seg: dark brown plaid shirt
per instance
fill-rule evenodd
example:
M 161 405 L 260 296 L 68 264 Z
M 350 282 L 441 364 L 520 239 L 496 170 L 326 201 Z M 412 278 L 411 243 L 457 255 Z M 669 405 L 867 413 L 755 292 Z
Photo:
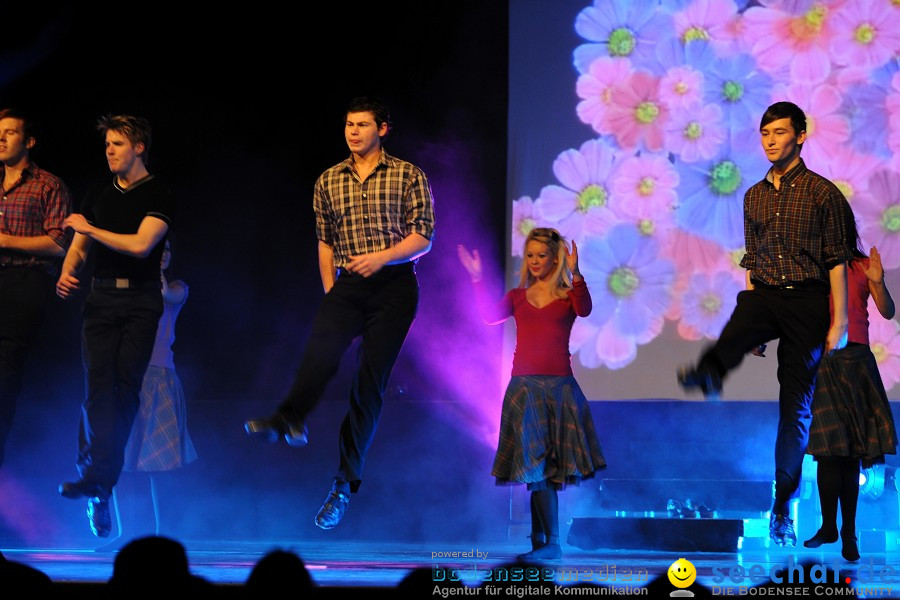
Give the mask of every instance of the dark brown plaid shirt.
M 417 233 L 430 240 L 433 236 L 434 221 L 433 200 L 430 185 L 423 171 L 411 163 L 392 157 L 382 150 L 378 164 L 370 176 L 361 183 L 353 166 L 352 157 L 325 171 L 316 181 L 314 189 L 314 203 L 317 238 L 333 248 L 334 265 L 339 268 L 345 265 L 351 256 L 368 254 L 392 247 L 411 234 Z
M 807 169 L 801 158 L 800 163 L 783 176 L 778 190 L 773 184 L 771 168 L 764 179 L 749 188 L 744 197 L 744 223 L 746 252 L 741 262 L 742 267 L 749 270 L 753 279 L 767 285 L 783 285 L 808 281 L 819 281 L 829 283 L 828 271 L 835 266 L 852 258 L 852 245 L 856 240 L 846 240 L 845 206 L 846 199 L 835 185 L 823 177 Z

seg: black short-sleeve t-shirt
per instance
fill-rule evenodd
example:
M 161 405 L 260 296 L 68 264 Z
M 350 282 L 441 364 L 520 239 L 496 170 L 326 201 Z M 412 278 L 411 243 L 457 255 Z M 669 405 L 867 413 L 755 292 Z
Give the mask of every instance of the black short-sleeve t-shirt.
M 93 191 L 86 197 L 82 209 L 82 214 L 92 225 L 114 233 L 131 234 L 136 233 L 143 219 L 148 216 L 161 219 L 172 229 L 176 205 L 174 195 L 160 182 L 151 175 L 123 189 L 114 177 L 113 183 Z M 119 253 L 99 243 L 95 243 L 95 257 L 94 278 L 126 278 L 138 281 L 158 281 L 160 276 L 160 263 L 164 245 L 165 236 L 144 259 Z

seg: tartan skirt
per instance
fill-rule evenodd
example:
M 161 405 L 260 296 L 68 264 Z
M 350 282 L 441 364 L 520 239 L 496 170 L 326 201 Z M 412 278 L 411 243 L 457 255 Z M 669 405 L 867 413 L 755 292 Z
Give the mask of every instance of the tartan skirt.
M 819 367 L 812 405 L 812 418 L 807 453 L 817 458 L 835 456 L 860 458 L 865 466 L 884 461 L 884 454 L 896 454 L 897 436 L 892 413 L 874 355 L 867 344 L 852 344 L 823 358 Z
M 491 472 L 498 485 L 517 483 L 527 484 L 530 490 L 553 488 L 564 489 L 566 485 L 577 485 L 581 480 L 593 477 L 596 472 L 607 467 L 587 401 L 574 376 L 512 376 L 503 400 L 498 446 Z
M 140 404 L 125 451 L 124 471 L 168 471 L 184 466 L 198 458 L 187 428 L 184 390 L 176 372 L 172 369 L 150 365 L 146 371 L 140 395 Z

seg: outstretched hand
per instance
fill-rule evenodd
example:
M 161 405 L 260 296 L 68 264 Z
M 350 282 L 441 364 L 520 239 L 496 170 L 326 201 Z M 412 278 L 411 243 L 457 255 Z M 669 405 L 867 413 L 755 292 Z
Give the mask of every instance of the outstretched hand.
M 579 266 L 578 265 L 578 252 L 576 243 L 573 239 L 571 242 L 571 251 L 567 245 L 564 245 L 566 256 L 566 263 L 569 270 L 573 276 L 580 276 Z
M 477 250 L 473 250 L 471 253 L 462 245 L 458 245 L 457 248 L 458 254 L 460 261 L 470 276 L 473 282 L 481 281 L 482 276 L 482 266 L 480 256 Z

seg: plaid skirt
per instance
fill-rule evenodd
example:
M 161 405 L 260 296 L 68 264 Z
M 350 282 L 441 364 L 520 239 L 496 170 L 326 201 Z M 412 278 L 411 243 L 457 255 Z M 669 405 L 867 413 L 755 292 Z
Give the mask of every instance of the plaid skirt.
M 150 365 L 146 371 L 140 395 L 140 404 L 125 451 L 124 471 L 167 471 L 182 467 L 196 459 L 197 455 L 186 425 L 185 395 L 179 378 L 174 370 Z
M 886 395 L 875 358 L 867 344 L 852 344 L 823 358 L 819 367 L 812 405 L 812 418 L 807 453 L 817 458 L 833 456 L 848 457 L 859 457 L 865 465 L 884 461 L 884 454 L 896 454 L 897 437 L 891 408 Z
M 588 403 L 574 376 L 514 376 L 508 385 L 503 402 L 498 446 L 491 472 L 498 484 L 524 483 L 531 490 L 550 488 L 562 489 L 568 484 L 576 485 L 583 479 L 587 479 L 606 466 Z

